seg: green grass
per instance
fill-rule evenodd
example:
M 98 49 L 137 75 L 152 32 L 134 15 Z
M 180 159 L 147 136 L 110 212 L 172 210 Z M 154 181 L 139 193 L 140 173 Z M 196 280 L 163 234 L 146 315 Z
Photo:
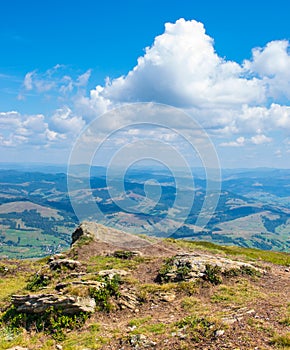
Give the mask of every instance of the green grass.
M 271 343 L 279 348 L 286 349 L 290 349 L 290 332 L 288 332 L 286 333 L 274 336 L 272 339 Z
M 33 258 L 42 257 L 46 255 L 51 255 L 60 245 L 63 249 L 67 248 L 67 244 L 62 238 L 47 234 L 40 229 L 31 229 L 26 231 L 14 229 L 5 229 L 5 238 L 3 244 L 0 248 L 0 257 L 15 258 L 23 259 L 24 258 Z M 16 246 L 5 244 L 9 241 L 14 242 Z
M 139 327 L 144 324 L 150 321 L 152 318 L 151 316 L 147 316 L 147 317 L 140 318 L 136 318 L 132 319 L 128 322 L 128 326 L 131 327 L 135 326 L 138 327 Z
M 27 275 L 18 275 L 18 276 L 1 279 L 0 280 L 0 302 L 2 301 L 12 294 L 15 294 L 25 288 L 25 287 L 27 283 Z
M 83 332 L 75 331 L 67 334 L 67 338 L 60 344 L 63 346 L 63 350 L 83 350 L 84 348 L 95 349 L 99 349 L 109 342 L 109 339 L 104 338 L 100 336 L 101 325 L 97 323 L 94 323 L 89 325 L 87 329 L 82 331 Z
M 198 317 L 195 315 L 191 315 L 185 317 L 177 322 L 175 324 L 177 328 L 181 329 L 183 333 L 189 334 L 192 341 L 199 342 L 203 339 L 209 339 L 213 338 L 215 331 L 220 328 L 221 325 L 219 321 L 211 317 Z
M 167 241 L 175 244 L 180 247 L 185 248 L 192 250 L 200 249 L 206 251 L 217 254 L 222 253 L 226 255 L 234 256 L 238 258 L 241 257 L 256 261 L 262 261 L 285 266 L 290 266 L 290 255 L 289 253 L 269 251 L 262 250 L 251 248 L 245 248 L 234 246 L 224 246 L 215 244 L 210 242 L 200 241 L 193 241 L 181 240 L 167 239 Z
M 144 318 L 144 321 L 140 323 L 140 325 L 135 327 L 135 329 L 131 331 L 131 334 L 142 334 L 146 335 L 157 334 L 164 334 L 166 331 L 168 327 L 169 326 L 161 322 L 153 323 L 150 322 L 150 318 Z
M 286 310 L 284 312 L 282 317 L 279 321 L 279 323 L 288 327 L 290 327 L 290 304 L 288 304 Z
M 134 269 L 141 263 L 146 261 L 146 259 L 141 257 L 137 257 L 132 259 L 124 259 L 118 258 L 111 256 L 95 256 L 89 259 L 87 270 L 88 273 L 95 272 L 102 270 L 109 269 L 125 269 L 129 270 Z
M 228 304 L 235 305 L 239 305 L 241 306 L 246 304 L 255 299 L 266 297 L 259 290 L 259 289 L 250 284 L 247 280 L 240 279 L 240 280 L 236 282 L 233 286 L 223 285 L 219 285 L 216 289 L 211 298 L 211 301 L 215 303 L 220 303 L 228 305 Z

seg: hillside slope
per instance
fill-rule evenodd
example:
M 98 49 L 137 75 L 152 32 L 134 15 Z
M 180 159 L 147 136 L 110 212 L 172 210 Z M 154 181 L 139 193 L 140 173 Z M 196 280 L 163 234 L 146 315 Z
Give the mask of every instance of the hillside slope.
M 0 349 L 10 349 L 16 346 L 31 350 L 36 349 L 161 349 L 287 349 L 290 345 L 290 308 L 289 299 L 290 255 L 286 253 L 271 252 L 245 248 L 217 246 L 207 242 L 192 242 L 169 239 L 161 240 L 133 235 L 108 228 L 99 224 L 83 223 L 73 234 L 73 246 L 67 251 L 44 260 L 1 260 L 0 265 L 1 284 L 0 295 L 1 318 L 0 337 Z
M 255 170 L 243 173 L 228 170 L 223 177 L 219 200 L 208 224 L 204 227 L 197 226 L 197 219 L 201 213 L 205 198 L 214 193 L 206 193 L 207 182 L 198 172 L 194 179 L 194 190 L 190 180 L 180 174 L 180 178 L 176 179 L 170 173 L 154 170 L 138 169 L 134 172 L 129 172 L 123 180 L 119 173 L 109 189 L 105 169 L 92 169 L 90 184 L 92 194 L 96 201 L 96 206 L 103 214 L 99 218 L 91 217 L 88 211 L 84 210 L 81 220 L 102 220 L 102 224 L 149 235 L 171 236 L 193 240 L 203 240 L 215 243 L 290 252 L 289 234 L 290 230 L 290 189 L 289 184 L 290 170 L 265 172 Z M 64 173 L 45 173 L 30 171 L 0 170 L 0 258 L 37 258 L 58 253 L 69 247 L 71 232 L 79 223 L 71 203 L 85 209 L 89 192 L 86 187 L 87 181 L 81 177 L 82 171 L 77 172 L 79 177 L 70 178 Z M 76 186 L 76 190 L 68 192 L 67 184 L 68 178 Z M 194 199 L 191 209 L 188 194 L 192 192 Z M 182 200 L 176 201 L 177 192 Z M 153 200 L 159 197 L 158 204 Z M 204 214 L 209 215 L 210 211 L 206 210 Z M 175 185 L 178 179 L 178 191 Z

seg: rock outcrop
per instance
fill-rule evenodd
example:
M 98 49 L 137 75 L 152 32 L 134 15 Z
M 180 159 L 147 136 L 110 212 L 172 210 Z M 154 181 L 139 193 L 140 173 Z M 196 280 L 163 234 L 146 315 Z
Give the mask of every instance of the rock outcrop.
M 49 262 L 49 266 L 51 270 L 56 270 L 61 269 L 64 267 L 68 269 L 73 270 L 81 266 L 81 264 L 79 261 L 71 259 L 56 259 Z
M 175 282 L 183 280 L 194 280 L 205 277 L 209 270 L 218 272 L 224 275 L 236 274 L 236 275 L 245 273 L 252 274 L 256 273 L 257 274 L 264 272 L 253 265 L 243 262 L 229 259 L 217 256 L 217 257 L 208 255 L 192 254 L 181 254 L 174 257 L 162 268 L 157 278 L 158 279 L 164 281 L 173 281 Z
M 78 281 L 64 282 L 59 283 L 55 286 L 55 290 L 60 291 L 70 286 L 75 286 L 82 287 L 99 289 L 105 286 L 105 284 L 101 282 L 97 281 L 90 280 L 86 281 L 76 280 Z
M 60 309 L 64 314 L 77 314 L 81 312 L 91 313 L 94 312 L 96 304 L 93 298 L 85 297 L 87 298 L 68 295 L 44 294 L 35 294 L 33 295 L 13 295 L 11 299 L 12 303 L 16 309 L 16 311 L 29 314 L 38 314 L 42 313 L 48 309 L 52 307 L 56 309 Z
M 72 234 L 72 245 L 73 245 L 82 238 L 85 238 L 89 240 L 95 240 L 107 243 L 112 245 L 118 247 L 129 249 L 140 248 L 145 247 L 153 243 L 148 240 L 143 238 L 138 237 L 138 235 L 131 234 L 123 231 L 112 228 L 93 222 L 82 222 Z

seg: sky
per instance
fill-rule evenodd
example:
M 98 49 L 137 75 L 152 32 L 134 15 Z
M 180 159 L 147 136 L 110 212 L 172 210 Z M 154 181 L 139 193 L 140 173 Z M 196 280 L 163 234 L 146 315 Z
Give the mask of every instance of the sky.
M 116 1 L 70 0 L 31 1 L 12 0 L 0 2 L 0 162 L 40 162 L 65 164 L 69 161 L 71 152 L 79 137 L 89 125 L 103 115 L 102 122 L 95 124 L 95 137 L 107 141 L 113 139 L 109 147 L 116 150 L 143 139 L 162 140 L 163 145 L 170 145 L 185 155 L 189 150 L 179 138 L 189 132 L 177 112 L 168 113 L 168 118 L 163 127 L 147 124 L 146 128 L 136 127 L 136 121 L 146 123 L 146 112 L 132 120 L 122 109 L 123 105 L 149 102 L 172 107 L 187 115 L 198 124 L 202 132 L 206 132 L 214 147 L 222 167 L 226 168 L 267 167 L 290 168 L 290 27 L 289 22 L 290 2 L 281 0 L 264 2 L 244 0 L 238 3 L 233 1 L 131 0 Z M 117 129 L 119 135 L 114 138 L 110 137 Z M 119 114 L 110 112 L 121 107 Z M 135 125 L 123 123 L 129 120 Z

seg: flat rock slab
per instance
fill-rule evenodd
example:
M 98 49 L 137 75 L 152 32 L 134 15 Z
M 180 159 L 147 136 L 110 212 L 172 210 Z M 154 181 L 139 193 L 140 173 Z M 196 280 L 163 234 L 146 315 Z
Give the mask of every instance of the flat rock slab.
M 78 261 L 70 259 L 57 259 L 49 262 L 49 266 L 51 270 L 53 270 L 62 269 L 63 267 L 73 270 L 81 266 L 81 263 Z
M 84 297 L 68 296 L 52 294 L 36 294 L 34 295 L 13 295 L 11 298 L 12 303 L 15 307 L 18 312 L 28 313 L 35 314 L 42 313 L 51 307 L 57 309 L 61 309 L 64 314 L 74 314 L 78 313 L 83 312 L 89 313 L 94 312 L 96 304 L 94 299 L 89 297 L 85 298 Z
M 87 237 L 91 239 L 103 242 L 119 247 L 127 249 L 142 248 L 146 247 L 153 243 L 148 239 L 141 238 L 136 235 L 112 228 L 93 222 L 82 222 L 78 227 L 72 234 L 72 245 L 76 242 L 82 237 Z
M 183 277 L 187 280 L 192 280 L 204 277 L 206 272 L 207 266 L 215 267 L 219 268 L 221 273 L 224 274 L 232 270 L 241 271 L 242 274 L 243 269 L 249 269 L 261 273 L 265 272 L 251 264 L 239 261 L 232 260 L 227 258 L 202 254 L 195 254 L 180 254 L 175 256 L 170 264 L 168 270 L 166 274 L 167 280 L 176 281 L 180 280 L 180 272 L 186 267 L 186 272 Z

